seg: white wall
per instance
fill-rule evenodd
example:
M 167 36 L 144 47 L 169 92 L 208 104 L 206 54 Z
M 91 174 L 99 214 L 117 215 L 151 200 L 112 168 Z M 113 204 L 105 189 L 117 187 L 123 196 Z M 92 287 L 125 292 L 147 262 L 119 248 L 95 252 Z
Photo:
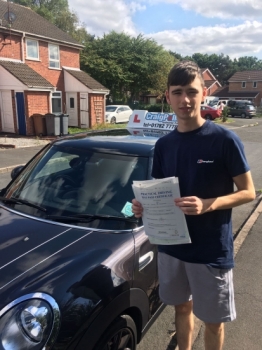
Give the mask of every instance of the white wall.
M 10 73 L 1 66 L 0 67 L 0 90 L 14 90 L 23 91 L 28 89 L 28 87 L 22 83 Z
M 65 89 L 66 92 L 83 92 L 92 93 L 93 91 L 80 82 L 69 73 L 65 70 L 64 71 Z

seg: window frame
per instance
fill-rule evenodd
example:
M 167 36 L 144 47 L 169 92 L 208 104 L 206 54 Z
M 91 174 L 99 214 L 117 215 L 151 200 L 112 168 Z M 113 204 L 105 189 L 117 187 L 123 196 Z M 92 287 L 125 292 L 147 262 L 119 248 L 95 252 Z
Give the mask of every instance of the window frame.
M 253 81 L 253 88 L 257 88 L 257 81 Z
M 241 86 L 242 88 L 246 88 L 246 81 L 242 81 L 242 85 Z
M 56 44 L 50 43 L 48 43 L 48 63 L 49 69 L 60 69 L 60 46 Z M 51 54 L 50 48 L 51 46 L 59 48 L 58 49 L 58 59 L 51 59 L 50 56 L 50 52 Z M 49 64 L 52 62 L 58 62 L 58 67 L 53 67 Z
M 51 113 L 61 113 L 62 115 L 62 91 L 55 91 L 51 93 Z M 61 103 L 61 110 L 58 112 L 54 112 L 53 109 L 53 100 L 55 99 L 60 99 Z M 58 95 L 53 95 L 56 94 Z
M 26 59 L 31 60 L 35 60 L 39 61 L 39 41 L 34 39 L 26 38 Z M 33 57 L 29 56 L 28 51 L 28 44 L 27 46 L 28 41 L 35 42 L 37 45 L 37 57 Z

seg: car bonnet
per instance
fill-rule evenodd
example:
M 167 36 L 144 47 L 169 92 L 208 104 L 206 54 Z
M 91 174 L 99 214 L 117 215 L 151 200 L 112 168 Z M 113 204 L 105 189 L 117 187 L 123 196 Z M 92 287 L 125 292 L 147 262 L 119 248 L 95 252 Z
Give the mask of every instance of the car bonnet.
M 72 229 L 62 225 L 39 221 L 16 214 L 4 208 L 0 208 L 0 277 L 0 290 L 5 286 L 16 279 L 21 275 L 37 266 L 46 260 L 82 239 L 92 232 L 90 229 L 84 230 L 75 230 L 72 235 Z

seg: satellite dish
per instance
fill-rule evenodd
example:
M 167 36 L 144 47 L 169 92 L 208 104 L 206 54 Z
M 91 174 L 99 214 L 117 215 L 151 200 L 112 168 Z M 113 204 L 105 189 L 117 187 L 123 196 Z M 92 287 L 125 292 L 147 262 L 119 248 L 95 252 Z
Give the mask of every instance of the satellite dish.
M 12 12 L 9 11 L 5 13 L 4 16 L 4 17 L 8 23 L 13 23 L 16 19 L 16 15 Z

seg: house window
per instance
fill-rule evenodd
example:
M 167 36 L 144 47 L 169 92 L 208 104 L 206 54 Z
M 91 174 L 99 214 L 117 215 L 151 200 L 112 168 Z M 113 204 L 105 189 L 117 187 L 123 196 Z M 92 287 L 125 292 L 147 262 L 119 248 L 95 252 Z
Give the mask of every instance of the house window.
M 246 88 L 246 82 L 244 80 L 242 83 L 242 88 Z
M 52 108 L 52 113 L 62 113 L 62 93 L 60 92 L 54 92 L 53 91 L 51 100 Z
M 29 39 L 26 39 L 26 54 L 28 59 L 34 59 L 38 60 L 39 58 L 39 52 L 38 41 Z
M 253 83 L 253 88 L 257 88 L 257 82 L 255 80 Z
M 60 68 L 60 63 L 59 50 L 59 46 L 57 45 L 49 44 L 49 67 L 52 68 Z
M 74 98 L 71 97 L 70 100 L 70 108 L 73 109 L 75 108 Z

